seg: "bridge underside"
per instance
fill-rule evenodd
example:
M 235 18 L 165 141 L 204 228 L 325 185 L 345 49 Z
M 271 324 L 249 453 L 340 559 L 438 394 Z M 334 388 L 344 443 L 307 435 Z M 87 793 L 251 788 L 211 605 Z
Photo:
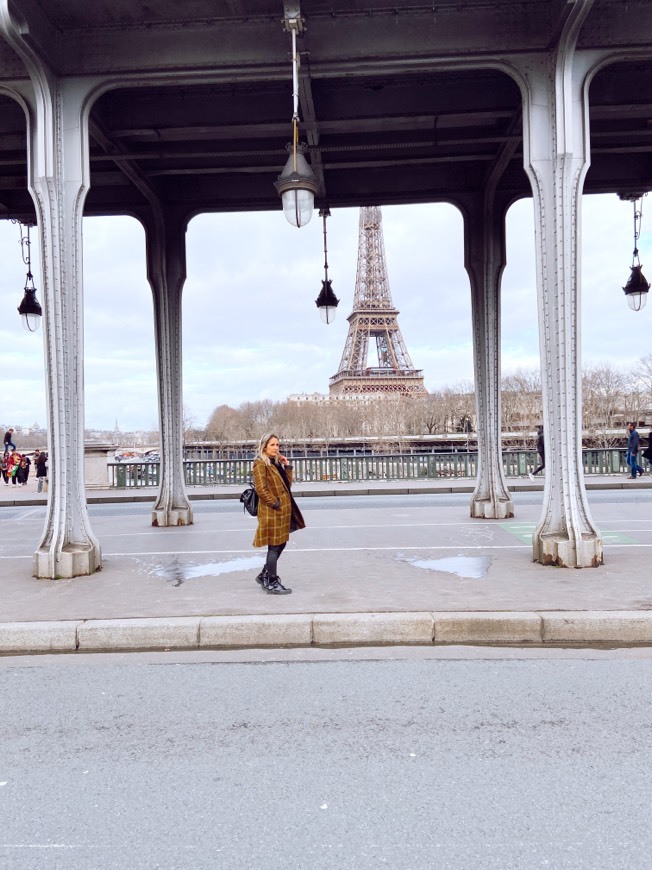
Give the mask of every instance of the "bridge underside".
M 34 570 L 40 578 L 92 573 L 101 565 L 100 548 L 89 526 L 83 484 L 82 215 L 133 214 L 143 222 L 147 241 L 147 267 L 154 300 L 162 455 L 161 488 L 151 517 L 155 526 L 193 522 L 182 478 L 181 298 L 185 275 L 185 231 L 189 218 L 201 212 L 275 210 L 283 221 L 274 182 L 286 161 L 292 114 L 291 39 L 284 23 L 297 31 L 300 134 L 317 180 L 317 208 L 447 201 L 460 207 L 465 225 L 465 260 L 472 300 L 480 468 L 470 510 L 474 517 L 511 517 L 514 507 L 503 477 L 500 449 L 500 280 L 504 266 L 504 214 L 514 200 L 531 195 L 535 214 L 537 277 L 547 466 L 543 516 L 533 538 L 533 559 L 544 564 L 583 567 L 602 563 L 602 541 L 589 513 L 578 461 L 581 434 L 579 266 L 582 193 L 612 192 L 632 197 L 652 188 L 652 5 L 646 0 L 492 0 L 398 3 L 392 0 L 116 0 L 12 0 L 0 6 L 0 217 L 38 221 L 41 248 L 51 461 L 48 515 Z
M 509 71 L 515 58 L 544 53 L 553 48 L 573 4 L 560 0 L 468 0 L 464 3 L 397 3 L 386 0 L 303 0 L 300 9 L 306 25 L 298 37 L 301 136 L 320 185 L 315 204 L 337 207 L 454 200 L 482 188 L 492 171 L 500 166 L 499 192 L 504 199 L 532 195 L 523 166 L 522 93 Z M 87 214 L 137 213 L 146 206 L 149 189 L 165 204 L 189 213 L 280 209 L 273 183 L 285 162 L 292 114 L 290 36 L 283 28 L 283 0 L 193 0 L 191 15 L 172 0 L 116 0 L 88 3 L 81 0 L 51 0 L 37 7 L 26 0 L 12 4 L 34 21 L 29 40 L 59 76 L 93 76 L 103 91 L 90 110 L 90 189 L 84 209 Z M 594 77 L 590 87 L 591 166 L 584 185 L 585 192 L 638 191 L 652 184 L 652 62 L 648 49 L 652 12 L 645 0 L 595 0 L 578 36 L 578 49 L 612 49 L 612 61 Z M 9 96 L 0 97 L 0 215 L 23 218 L 35 213 L 27 187 L 25 114 Z M 13 82 L 25 69 L 10 46 L 0 42 L 0 81 Z

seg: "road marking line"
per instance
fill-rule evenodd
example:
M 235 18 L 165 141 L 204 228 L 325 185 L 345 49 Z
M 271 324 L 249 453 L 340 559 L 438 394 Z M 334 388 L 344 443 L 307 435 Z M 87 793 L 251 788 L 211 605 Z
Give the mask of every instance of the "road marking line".
M 427 546 L 429 545 L 418 546 L 364 547 L 316 548 L 297 548 L 287 549 L 284 553 L 319 553 L 397 551 L 413 550 L 417 551 L 428 550 L 453 550 L 457 551 L 466 550 L 517 550 L 528 549 L 527 545 L 518 544 L 498 546 L 490 545 L 486 546 L 480 545 L 457 545 Z M 105 557 L 131 557 L 136 558 L 144 556 L 175 556 L 175 557 L 218 554 L 238 554 L 242 553 L 251 554 L 253 547 L 248 549 L 206 550 L 184 551 L 180 554 L 177 550 L 133 553 L 120 552 L 104 553 Z
M 519 550 L 530 549 L 531 543 L 510 545 L 476 545 L 456 544 L 440 545 L 436 546 L 430 545 L 379 547 L 306 548 L 291 548 L 284 552 L 288 554 L 297 553 L 364 552 L 389 551 L 423 551 L 427 550 L 440 551 L 452 550 L 456 551 Z M 187 556 L 225 554 L 252 554 L 252 547 L 245 549 L 213 550 L 191 550 L 180 552 L 178 550 L 130 552 L 103 552 L 103 558 L 138 558 L 152 556 L 174 556 L 178 558 Z M 652 549 L 652 543 L 615 543 L 609 542 L 606 547 L 611 551 L 617 549 Z M 0 561 L 21 560 L 31 560 L 34 555 L 14 555 L 10 556 L 0 556 Z

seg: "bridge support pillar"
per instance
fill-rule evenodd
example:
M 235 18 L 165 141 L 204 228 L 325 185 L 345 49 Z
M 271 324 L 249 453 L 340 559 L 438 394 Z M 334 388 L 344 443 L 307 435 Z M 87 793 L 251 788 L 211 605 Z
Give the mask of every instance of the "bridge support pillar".
M 581 457 L 581 411 L 580 296 L 579 257 L 581 249 L 580 215 L 583 183 L 589 164 L 588 72 L 594 58 L 574 54 L 577 33 L 592 0 L 579 0 L 570 12 L 556 52 L 548 56 L 538 56 L 522 67 L 527 86 L 524 90 L 524 164 L 531 183 L 534 198 L 538 303 L 546 459 L 543 513 L 533 535 L 533 561 L 561 567 L 595 567 L 603 563 L 602 541 L 588 507 Z
M 505 263 L 505 230 L 504 219 L 505 207 L 496 205 L 491 178 L 484 192 L 460 202 L 464 215 L 465 265 L 471 282 L 478 448 L 478 469 L 475 488 L 470 501 L 470 516 L 478 518 L 502 519 L 514 516 L 514 505 L 504 477 L 501 438 L 500 314 L 500 282 Z
M 89 186 L 89 164 L 86 104 L 90 84 L 82 79 L 57 80 L 46 70 L 33 63 L 30 69 L 31 80 L 38 83 L 31 98 L 33 119 L 29 127 L 29 184 L 37 215 L 43 282 L 43 317 L 48 426 L 49 481 L 46 519 L 41 539 L 33 558 L 33 575 L 45 579 L 63 579 L 92 574 L 102 567 L 101 546 L 92 531 L 86 505 L 84 463 L 84 423 L 82 217 L 85 197 Z
M 148 279 L 153 292 L 161 443 L 161 471 L 159 492 L 152 513 L 152 526 L 172 526 L 193 524 L 193 512 L 185 490 L 183 467 L 182 339 L 181 328 L 181 313 L 182 291 L 186 276 L 186 260 L 185 237 L 187 217 L 152 203 L 151 211 L 142 219 L 146 234 L 147 263 Z

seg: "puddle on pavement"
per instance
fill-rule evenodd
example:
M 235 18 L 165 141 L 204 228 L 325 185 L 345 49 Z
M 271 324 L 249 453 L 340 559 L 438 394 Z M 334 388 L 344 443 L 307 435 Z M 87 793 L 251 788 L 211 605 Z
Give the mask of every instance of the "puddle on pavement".
M 181 564 L 178 559 L 174 559 L 170 565 L 157 567 L 154 572 L 158 576 L 174 582 L 173 586 L 180 586 L 188 580 L 209 576 L 214 576 L 241 571 L 260 570 L 263 563 L 260 556 L 246 556 L 220 562 L 215 562 L 192 565 Z
M 427 570 L 436 571 L 454 574 L 463 579 L 480 579 L 485 578 L 491 563 L 491 556 L 454 556 L 438 559 L 408 559 L 409 563 L 416 567 Z

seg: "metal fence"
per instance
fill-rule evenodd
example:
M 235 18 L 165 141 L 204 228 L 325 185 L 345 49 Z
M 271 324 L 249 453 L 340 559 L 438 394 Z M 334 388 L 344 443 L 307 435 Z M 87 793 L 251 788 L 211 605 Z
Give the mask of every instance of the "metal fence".
M 421 480 L 449 478 L 474 478 L 477 473 L 478 452 L 436 453 L 422 455 L 379 455 L 375 456 L 292 458 L 295 482 L 338 481 L 411 480 Z M 251 480 L 253 459 L 224 459 L 220 460 L 184 460 L 185 481 L 187 486 L 244 485 Z M 159 484 L 160 464 L 156 462 L 130 463 L 108 463 L 109 484 L 112 488 L 153 487 Z M 584 449 L 582 453 L 584 473 L 588 475 L 626 473 L 628 469 L 625 462 L 626 451 L 619 449 Z M 503 451 L 504 470 L 507 477 L 524 477 L 538 465 L 538 455 L 533 450 Z M 644 467 L 649 470 L 649 464 L 644 459 Z

